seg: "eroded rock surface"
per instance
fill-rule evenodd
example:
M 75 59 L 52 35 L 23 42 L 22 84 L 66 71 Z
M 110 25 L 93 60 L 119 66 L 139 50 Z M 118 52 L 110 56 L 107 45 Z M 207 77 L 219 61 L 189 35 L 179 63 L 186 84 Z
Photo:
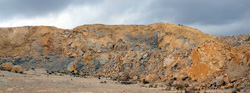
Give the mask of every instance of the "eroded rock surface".
M 9 62 L 15 65 L 19 65 L 26 70 L 38 68 L 44 68 L 50 73 L 82 73 L 85 75 L 91 75 L 109 77 L 118 80 L 119 78 L 125 81 L 136 77 L 139 83 L 144 81 L 142 80 L 152 83 L 157 83 L 162 82 L 171 87 L 174 84 L 177 88 L 188 87 L 192 87 L 192 89 L 217 88 L 231 88 L 241 86 L 244 88 L 249 87 L 250 76 L 250 42 L 246 40 L 250 35 L 228 36 L 215 36 L 203 33 L 196 29 L 189 27 L 180 25 L 176 25 L 168 23 L 155 23 L 157 24 L 145 25 L 101 25 L 103 24 L 85 25 L 79 26 L 71 30 L 61 29 L 55 27 L 41 26 L 34 26 L 7 28 L 0 28 L 0 64 Z M 122 74 L 120 73 L 126 73 L 126 77 Z M 216 83 L 219 79 L 221 83 Z M 222 80 L 218 77 L 223 77 Z M 216 81 L 215 83 L 211 81 Z

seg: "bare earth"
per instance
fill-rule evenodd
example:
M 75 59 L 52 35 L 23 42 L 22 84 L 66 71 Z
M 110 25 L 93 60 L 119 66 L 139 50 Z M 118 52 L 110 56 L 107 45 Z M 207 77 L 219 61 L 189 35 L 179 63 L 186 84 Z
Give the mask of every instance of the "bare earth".
M 68 75 L 62 76 L 51 75 L 47 75 L 41 71 L 31 71 L 27 72 L 26 71 L 27 75 L 14 73 L 5 71 L 0 71 L 0 93 L 10 92 L 17 93 L 69 93 L 124 93 L 143 93 L 147 92 L 152 93 L 156 92 L 158 93 L 163 92 L 167 92 L 162 90 L 154 88 L 150 88 L 140 87 L 140 86 L 136 84 L 126 85 L 119 84 L 118 82 L 110 80 L 106 80 L 106 78 L 100 79 L 100 80 L 96 78 L 92 77 L 85 78 L 77 77 L 73 77 Z M 99 82 L 105 81 L 107 82 L 106 84 L 102 83 Z
M 44 70 L 37 70 L 35 71 L 30 71 L 24 72 L 28 74 L 20 74 L 4 71 L 0 71 L 0 93 L 157 93 L 178 92 L 185 92 L 183 91 L 167 91 L 163 88 L 157 87 L 159 88 L 153 88 L 139 87 L 141 86 L 137 84 L 123 85 L 121 84 L 116 81 L 108 80 L 105 78 L 98 79 L 93 77 L 81 78 L 83 77 L 74 77 L 67 75 L 63 76 L 49 75 L 48 76 Z M 209 92 L 229 92 L 232 90 L 209 90 Z M 106 84 L 102 83 L 99 82 L 105 81 L 107 82 Z

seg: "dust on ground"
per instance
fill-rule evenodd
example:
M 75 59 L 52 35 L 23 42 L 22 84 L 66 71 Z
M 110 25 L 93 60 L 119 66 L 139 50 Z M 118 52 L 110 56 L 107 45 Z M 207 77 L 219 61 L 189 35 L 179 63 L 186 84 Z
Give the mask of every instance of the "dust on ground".
M 125 85 L 121 84 L 116 81 L 108 80 L 105 78 L 97 79 L 99 78 L 89 77 L 84 78 L 82 77 L 73 77 L 69 75 L 65 75 L 61 76 L 57 75 L 50 75 L 46 74 L 46 71 L 41 69 L 39 70 L 40 69 L 33 71 L 28 71 L 24 72 L 27 74 L 19 74 L 6 71 L 0 71 L 0 93 L 156 93 L 181 92 L 185 92 L 183 91 L 167 91 L 163 89 L 165 88 L 151 88 L 141 87 L 141 86 L 137 84 L 133 84 Z M 210 92 L 222 92 L 222 90 L 214 90 L 210 90 Z M 232 90 L 223 90 L 225 92 L 229 92 Z M 105 83 L 100 83 L 102 82 L 107 82 Z

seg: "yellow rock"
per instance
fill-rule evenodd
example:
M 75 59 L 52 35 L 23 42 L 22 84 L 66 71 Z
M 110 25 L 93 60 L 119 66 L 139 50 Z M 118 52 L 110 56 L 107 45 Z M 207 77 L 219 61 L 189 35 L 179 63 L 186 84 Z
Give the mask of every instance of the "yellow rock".
M 23 70 L 21 66 L 12 66 L 11 72 L 19 73 L 23 73 Z
M 7 71 L 11 71 L 12 67 L 12 63 L 3 63 L 0 67 L 1 70 Z
M 148 83 L 154 82 L 160 77 L 154 74 L 150 74 L 145 77 L 145 81 L 150 82 Z

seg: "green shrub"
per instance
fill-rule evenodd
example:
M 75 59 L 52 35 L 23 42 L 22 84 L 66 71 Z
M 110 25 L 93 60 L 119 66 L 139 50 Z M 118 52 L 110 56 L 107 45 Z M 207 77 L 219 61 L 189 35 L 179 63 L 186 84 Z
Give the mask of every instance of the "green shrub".
M 180 90 L 184 89 L 184 86 L 183 85 L 180 85 L 176 86 L 177 91 L 178 90 Z
M 245 40 L 246 41 L 250 41 L 250 36 Z

